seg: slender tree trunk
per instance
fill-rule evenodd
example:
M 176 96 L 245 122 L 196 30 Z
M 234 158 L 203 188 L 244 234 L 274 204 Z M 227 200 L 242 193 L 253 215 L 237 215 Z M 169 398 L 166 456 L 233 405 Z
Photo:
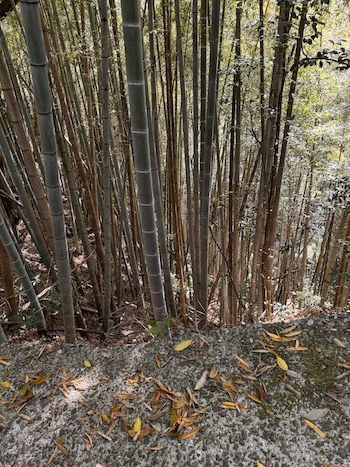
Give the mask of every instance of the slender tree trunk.
M 141 31 L 140 5 L 138 0 L 121 0 L 122 12 L 127 75 L 129 93 L 131 124 L 135 163 L 136 179 L 138 190 L 138 199 L 145 254 L 152 303 L 155 319 L 159 326 L 163 326 L 167 314 L 162 281 L 155 224 L 154 205 L 150 157 L 147 111 L 144 75 L 142 38 Z
M 347 224 L 350 211 L 350 205 L 348 204 L 342 211 L 337 231 L 332 240 L 332 246 L 329 254 L 327 254 L 328 259 L 326 263 L 325 268 L 324 276 L 321 293 L 321 304 L 323 305 L 325 301 L 329 298 L 328 296 L 329 288 L 334 281 L 334 275 L 336 264 L 336 260 L 339 249 L 339 245 L 340 241 L 343 237 L 345 228 Z
M 154 21 L 153 17 L 155 13 L 153 0 L 149 0 L 149 16 L 150 42 L 151 78 L 152 102 L 152 111 L 150 108 L 148 114 L 149 118 L 150 148 L 152 175 L 152 181 L 155 201 L 155 205 L 157 220 L 157 225 L 160 248 L 161 259 L 164 276 L 164 286 L 167 308 L 171 315 L 175 317 L 177 315 L 175 305 L 167 246 L 166 241 L 166 235 L 161 193 L 160 170 L 159 164 L 160 160 L 158 117 L 158 108 L 156 82 L 154 32 Z M 150 107 L 148 94 L 146 89 L 147 106 Z
M 166 104 L 167 136 L 167 155 L 170 171 L 169 175 L 170 181 L 170 199 L 173 223 L 174 241 L 176 256 L 176 267 L 179 280 L 179 289 L 182 315 L 184 323 L 187 324 L 186 298 L 184 288 L 184 276 L 183 253 L 182 237 L 181 233 L 182 229 L 179 205 L 181 201 L 179 186 L 179 166 L 176 134 L 175 111 L 173 85 L 173 76 L 171 54 L 171 16 L 169 0 L 163 0 L 162 4 L 163 8 L 164 43 L 165 59 L 166 81 Z
M 193 63 L 192 74 L 193 84 L 192 88 L 193 98 L 193 200 L 194 222 L 194 255 L 192 269 L 195 315 L 198 309 L 200 268 L 200 193 L 199 152 L 199 74 L 198 51 L 198 0 L 193 0 L 192 5 L 192 20 L 193 24 L 192 35 L 192 59 Z M 198 318 L 196 315 L 195 318 L 196 323 L 198 322 Z
M 35 313 L 37 322 L 37 328 L 41 331 L 46 330 L 46 323 L 42 308 L 38 299 L 31 281 L 21 257 L 19 253 L 19 246 L 14 244 L 13 238 L 5 221 L 2 213 L 0 213 L 0 239 L 9 256 L 10 257 L 15 271 L 23 286 L 24 291 L 28 298 Z
M 239 1 L 236 8 L 236 22 L 235 45 L 235 62 L 236 60 L 234 79 L 234 100 L 235 104 L 234 108 L 235 112 L 234 123 L 234 164 L 233 197 L 233 221 L 232 244 L 232 270 L 231 274 L 234 281 L 231 288 L 231 302 L 229 308 L 230 313 L 229 324 L 234 325 L 238 324 L 238 295 L 237 297 L 239 270 L 238 266 L 239 252 L 239 217 L 240 195 L 240 171 L 241 149 L 241 125 L 242 121 L 241 102 L 241 72 L 240 68 L 241 52 L 241 28 L 242 2 Z
M 35 0 L 21 0 L 21 9 L 33 81 L 34 94 L 44 160 L 46 185 L 51 212 L 60 290 L 66 342 L 75 344 L 75 333 L 74 310 L 70 267 L 64 218 L 62 197 L 60 189 L 56 139 L 52 111 L 52 106 L 47 66 L 47 61 L 40 18 L 39 3 Z
M 341 252 L 338 272 L 337 274 L 335 287 L 334 302 L 333 300 L 334 307 L 340 306 L 342 297 L 342 291 L 345 281 L 349 281 L 349 279 L 346 275 L 347 268 L 349 255 L 349 251 L 350 231 L 350 216 L 348 219 L 348 223 L 344 240 L 341 246 Z
M 112 296 L 112 238 L 111 215 L 111 190 L 110 167 L 110 126 L 109 83 L 109 41 L 107 7 L 107 0 L 100 0 L 99 9 L 100 7 L 101 35 L 101 78 L 100 91 L 102 103 L 102 114 L 103 148 L 102 152 L 103 162 L 103 211 L 104 241 L 104 292 L 103 315 L 103 332 L 107 333 L 108 329 Z
M 290 26 L 289 18 L 290 8 L 289 0 L 282 0 L 280 3 L 278 25 L 271 82 L 268 108 L 268 112 L 264 120 L 264 132 L 261 147 L 261 168 L 260 183 L 258 197 L 255 232 L 252 265 L 252 279 L 250 293 L 250 315 L 253 320 L 258 307 L 263 305 L 262 293 L 261 272 L 262 253 L 265 237 L 265 223 L 268 210 L 269 188 L 270 184 L 277 139 L 277 133 L 278 111 L 281 94 L 283 90 L 284 76 L 285 72 L 284 67 L 287 43 Z
M 11 262 L 10 258 L 2 242 L 0 242 L 0 271 L 5 301 L 5 312 L 7 317 L 10 318 L 16 314 L 17 310 L 17 303 L 15 294 L 13 272 L 12 274 Z
M 310 161 L 310 172 L 308 184 L 307 198 L 304 213 L 304 220 L 303 243 L 302 257 L 301 264 L 301 268 L 299 276 L 299 288 L 300 292 L 303 292 L 306 275 L 307 256 L 308 250 L 308 244 L 310 229 L 311 200 L 313 183 L 314 164 L 313 157 Z
M 4 57 L 4 53 L 2 47 L 0 47 L 0 80 L 6 101 L 10 119 L 14 128 L 21 151 L 28 178 L 35 196 L 42 224 L 45 230 L 48 247 L 53 249 L 53 239 L 52 226 L 49 208 L 46 196 L 38 172 L 34 156 L 23 121 L 18 103 L 12 83 L 9 71 Z
M 205 135 L 205 144 L 203 170 L 203 179 L 201 195 L 201 217 L 200 221 L 201 243 L 201 262 L 199 292 L 200 317 L 198 327 L 203 328 L 207 320 L 208 294 L 208 274 L 209 216 L 211 181 L 212 153 L 212 147 L 217 91 L 217 72 L 218 50 L 219 25 L 220 19 L 220 0 L 213 0 L 213 7 L 211 20 L 210 41 L 210 59 L 209 64 L 208 89 Z

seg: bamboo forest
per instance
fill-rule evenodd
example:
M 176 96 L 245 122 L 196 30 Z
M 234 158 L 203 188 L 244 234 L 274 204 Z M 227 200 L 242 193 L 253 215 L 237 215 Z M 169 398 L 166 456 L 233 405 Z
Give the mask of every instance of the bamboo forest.
M 0 342 L 7 342 L 20 333 L 56 334 L 70 344 L 94 334 L 104 341 L 121 334 L 127 322 L 154 336 L 168 335 L 174 325 L 198 331 L 206 327 L 282 319 L 286 313 L 304 316 L 311 310 L 322 312 L 347 309 L 350 297 L 350 48 L 350 1 L 339 0 L 1 0 L 0 5 Z

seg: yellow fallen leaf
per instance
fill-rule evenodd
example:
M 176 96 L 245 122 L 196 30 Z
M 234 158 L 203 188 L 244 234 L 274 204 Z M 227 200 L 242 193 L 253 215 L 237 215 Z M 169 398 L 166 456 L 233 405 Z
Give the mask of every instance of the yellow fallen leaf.
M 264 464 L 263 464 L 258 461 L 257 462 L 257 467 L 265 467 Z
M 192 339 L 190 340 L 186 340 L 176 345 L 175 350 L 177 351 L 181 351 L 187 348 L 193 344 L 193 340 Z
M 170 427 L 172 427 L 177 423 L 178 419 L 178 415 L 174 401 L 172 403 L 172 408 L 170 416 Z
M 10 383 L 6 381 L 4 382 L 2 382 L 1 385 L 3 388 L 7 388 L 6 389 L 11 387 Z
M 19 394 L 23 397 L 24 397 L 28 389 L 28 384 L 26 381 L 26 384 L 25 382 L 19 390 Z
M 303 418 L 304 422 L 316 433 L 322 438 L 324 438 L 326 437 L 325 433 L 324 433 L 315 425 L 309 420 L 305 418 Z
M 48 375 L 45 375 L 34 380 L 32 382 L 33 385 L 38 385 L 42 383 L 48 379 L 50 378 L 51 374 L 46 374 Z
M 91 364 L 89 360 L 85 359 L 84 358 L 84 363 L 85 367 L 90 368 L 91 366 Z
M 276 355 L 276 358 L 277 364 L 283 371 L 287 371 L 288 370 L 288 366 L 286 362 L 280 357 Z
M 209 378 L 211 378 L 211 379 L 215 377 L 217 374 L 217 368 L 215 364 L 214 364 L 209 374 Z
M 119 411 L 123 406 L 123 404 L 118 404 L 114 406 L 110 409 L 110 412 L 113 412 L 111 413 Z
M 286 342 L 291 341 L 296 339 L 293 337 L 284 337 L 271 333 L 264 331 L 265 337 L 267 336 L 271 339 L 276 342 Z
M 110 424 L 111 421 L 109 417 L 103 412 L 101 412 L 100 415 L 103 420 L 108 424 Z
M 136 433 L 141 430 L 142 422 L 141 423 L 141 418 L 138 416 L 135 421 L 133 428 L 134 432 Z

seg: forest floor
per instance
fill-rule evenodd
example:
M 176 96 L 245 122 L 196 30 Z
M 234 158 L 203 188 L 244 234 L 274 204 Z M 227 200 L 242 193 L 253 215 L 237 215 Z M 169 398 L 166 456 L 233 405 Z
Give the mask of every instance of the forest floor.
M 124 342 L 123 346 L 66 345 L 59 342 L 40 340 L 0 346 L 0 467 L 81 466 L 194 466 L 337 467 L 350 466 L 350 312 L 343 312 L 333 315 L 265 324 L 241 325 L 231 329 L 217 327 L 205 332 L 179 334 L 168 340 L 151 339 L 147 342 L 134 344 Z

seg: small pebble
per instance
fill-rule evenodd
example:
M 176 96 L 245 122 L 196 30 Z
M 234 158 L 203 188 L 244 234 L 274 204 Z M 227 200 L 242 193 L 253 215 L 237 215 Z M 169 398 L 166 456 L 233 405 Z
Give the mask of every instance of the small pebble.
M 343 459 L 346 459 L 348 456 L 348 454 L 346 450 L 342 447 L 341 446 L 338 450 L 338 452 L 339 456 Z

